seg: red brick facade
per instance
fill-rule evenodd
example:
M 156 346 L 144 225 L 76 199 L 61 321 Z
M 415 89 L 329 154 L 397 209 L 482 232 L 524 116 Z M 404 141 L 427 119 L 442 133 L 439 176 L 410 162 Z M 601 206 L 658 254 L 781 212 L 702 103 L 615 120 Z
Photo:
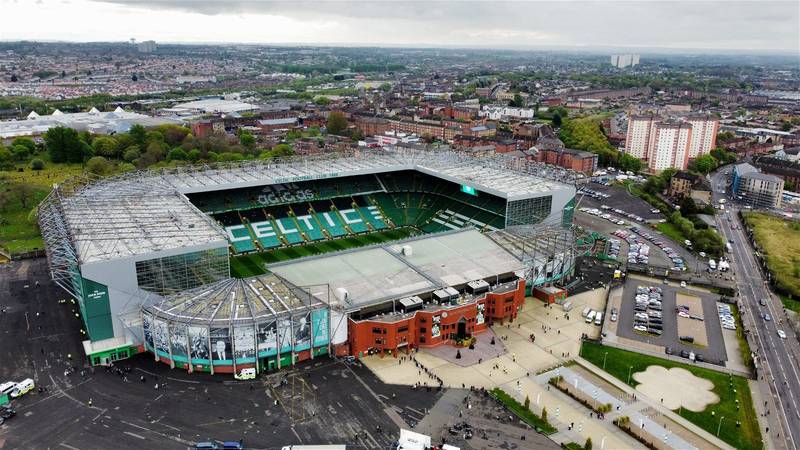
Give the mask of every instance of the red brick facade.
M 504 323 L 515 319 L 525 300 L 525 280 L 519 280 L 516 289 L 504 292 L 491 292 L 477 301 L 456 307 L 446 307 L 433 311 L 418 310 L 410 316 L 393 321 L 387 319 L 355 321 L 350 318 L 348 326 L 350 354 L 356 356 L 366 355 L 369 350 L 376 350 L 380 353 L 389 352 L 396 357 L 398 349 L 407 351 L 412 348 L 437 346 L 446 343 L 453 343 L 458 332 L 459 322 L 465 323 L 465 330 L 468 335 L 483 332 L 493 323 Z M 483 308 L 483 321 L 479 322 L 479 308 Z M 436 321 L 438 320 L 439 334 L 434 336 Z

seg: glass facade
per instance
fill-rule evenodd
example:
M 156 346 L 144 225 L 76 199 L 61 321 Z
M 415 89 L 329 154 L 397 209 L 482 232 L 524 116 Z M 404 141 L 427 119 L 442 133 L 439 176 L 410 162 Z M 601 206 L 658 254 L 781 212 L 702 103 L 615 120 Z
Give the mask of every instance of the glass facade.
M 562 220 L 562 227 L 567 228 L 571 227 L 573 220 L 575 209 L 576 201 L 574 196 L 567 204 L 563 211 Z
M 552 196 L 543 196 L 534 198 L 508 202 L 506 216 L 506 226 L 511 227 L 511 226 L 537 224 L 549 216 L 552 208 Z
M 230 273 L 228 251 L 225 247 L 167 257 L 136 262 L 137 283 L 140 288 L 161 295 L 167 295 L 228 278 Z

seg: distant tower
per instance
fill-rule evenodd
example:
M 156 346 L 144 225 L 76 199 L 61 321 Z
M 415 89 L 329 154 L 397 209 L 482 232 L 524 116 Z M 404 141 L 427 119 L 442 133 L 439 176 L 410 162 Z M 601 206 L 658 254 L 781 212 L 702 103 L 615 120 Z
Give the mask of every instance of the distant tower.
M 131 45 L 135 45 L 136 43 L 136 39 L 134 38 L 130 38 L 130 41 Z

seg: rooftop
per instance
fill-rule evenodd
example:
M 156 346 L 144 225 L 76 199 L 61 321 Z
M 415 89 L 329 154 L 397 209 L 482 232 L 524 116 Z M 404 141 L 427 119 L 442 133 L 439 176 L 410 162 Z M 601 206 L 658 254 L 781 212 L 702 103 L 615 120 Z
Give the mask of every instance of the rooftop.
M 115 111 L 107 112 L 101 112 L 94 108 L 88 112 L 72 113 L 63 113 L 57 110 L 50 115 L 41 115 L 31 112 L 26 119 L 20 120 L 0 121 L 0 139 L 7 139 L 20 136 L 32 136 L 44 134 L 52 127 L 63 126 L 75 129 L 79 131 L 89 131 L 93 133 L 106 134 L 128 131 L 134 123 L 149 127 L 172 123 L 181 123 L 177 120 L 161 117 L 152 117 L 147 115 L 126 111 L 118 107 Z
M 144 309 L 156 316 L 184 323 L 196 323 L 200 322 L 225 326 L 231 324 L 238 325 L 251 324 L 290 315 L 298 311 L 309 310 L 325 304 L 308 293 L 273 274 L 267 274 L 247 279 L 228 279 L 164 297 L 152 293 L 145 299 Z
M 389 300 L 432 292 L 445 287 L 461 285 L 475 280 L 490 278 L 522 270 L 523 263 L 486 236 L 473 229 L 465 229 L 442 234 L 431 235 L 372 247 L 270 265 L 269 270 L 292 283 L 301 286 L 329 284 L 330 289 L 335 295 L 330 297 L 330 301 L 345 309 L 356 309 L 380 304 Z M 320 301 L 328 301 L 328 296 L 317 292 Z M 403 251 L 403 247 L 410 247 L 411 251 Z
M 78 263 L 83 264 L 191 246 L 226 246 L 226 234 L 214 221 L 189 202 L 183 194 L 288 183 L 403 170 L 416 170 L 511 200 L 537 197 L 554 191 L 574 189 L 571 183 L 572 173 L 536 163 L 500 157 L 476 158 L 452 152 L 432 152 L 399 148 L 394 150 L 364 151 L 291 158 L 240 162 L 208 166 L 185 166 L 134 172 L 103 179 L 73 179 L 58 186 L 42 204 L 40 220 L 43 230 L 57 224 L 62 233 L 45 236 L 48 249 L 53 247 L 72 248 Z M 60 240 L 70 241 L 66 247 Z

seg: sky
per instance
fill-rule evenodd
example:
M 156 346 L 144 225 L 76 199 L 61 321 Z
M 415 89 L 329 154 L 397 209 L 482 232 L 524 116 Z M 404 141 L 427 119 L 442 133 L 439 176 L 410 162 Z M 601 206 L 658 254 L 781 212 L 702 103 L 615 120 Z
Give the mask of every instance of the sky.
M 771 51 L 800 53 L 800 1 L 675 1 L 669 0 L 653 1 L 485 1 L 310 1 L 70 0 L 0 0 L 0 40 L 89 41 L 125 41 L 130 39 L 185 43 L 231 43 L 402 46 L 480 47 L 530 49 L 547 48 L 567 49 L 626 48 Z

